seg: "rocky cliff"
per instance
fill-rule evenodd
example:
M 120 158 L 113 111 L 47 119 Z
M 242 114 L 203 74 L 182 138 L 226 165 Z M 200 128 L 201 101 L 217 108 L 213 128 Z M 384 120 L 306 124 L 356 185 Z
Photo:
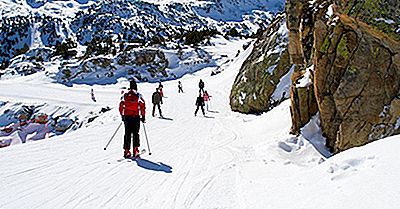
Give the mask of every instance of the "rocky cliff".
M 327 140 L 327 145 L 334 153 L 353 147 L 363 145 L 371 141 L 392 135 L 398 132 L 400 125 L 400 109 L 398 96 L 400 88 L 400 61 L 399 57 L 400 47 L 399 41 L 400 21 L 399 13 L 400 5 L 399 1 L 352 1 L 336 0 L 334 1 L 287 1 L 286 9 L 288 21 L 289 35 L 289 51 L 292 62 L 304 68 L 312 66 L 311 78 L 312 82 L 309 92 L 313 91 L 314 99 L 311 94 L 298 95 L 291 94 L 292 108 L 302 112 L 310 112 L 310 107 L 295 101 L 303 100 L 308 104 L 316 102 L 320 114 L 322 130 Z M 293 131 L 298 133 L 300 128 L 299 121 L 308 118 L 302 115 L 292 114 L 293 120 Z M 292 80 L 296 81 L 298 77 L 303 77 L 307 71 L 294 73 Z
M 400 43 L 400 1 L 366 0 L 361 1 L 351 0 L 318 0 L 314 1 L 302 0 L 287 0 L 285 7 L 286 18 L 278 17 L 257 41 L 254 45 L 254 50 L 243 65 L 232 88 L 231 98 L 231 106 L 233 110 L 245 113 L 258 113 L 267 111 L 272 107 L 271 102 L 278 82 L 288 76 L 288 71 L 291 77 L 290 94 L 285 95 L 291 99 L 292 133 L 301 134 L 301 128 L 308 123 L 312 116 L 319 112 L 323 134 L 326 138 L 326 146 L 334 153 L 338 152 L 395 134 L 400 133 Z M 285 23 L 287 34 L 284 39 L 276 38 L 279 25 Z M 271 53 L 277 42 L 281 43 L 282 49 L 279 53 Z

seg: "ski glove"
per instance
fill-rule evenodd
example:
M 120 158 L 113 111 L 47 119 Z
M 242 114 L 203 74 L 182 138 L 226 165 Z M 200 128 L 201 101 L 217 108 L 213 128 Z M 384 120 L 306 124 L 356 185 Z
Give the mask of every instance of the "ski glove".
M 121 115 L 123 123 L 124 121 L 125 123 L 125 117 L 122 115 Z
M 139 119 L 144 123 L 145 123 L 145 117 L 144 116 Z

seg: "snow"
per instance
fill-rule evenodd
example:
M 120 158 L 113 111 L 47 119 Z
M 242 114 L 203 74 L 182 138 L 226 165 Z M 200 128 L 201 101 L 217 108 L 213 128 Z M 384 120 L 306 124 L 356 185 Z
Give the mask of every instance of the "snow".
M 211 18 L 214 20 L 220 21 L 221 20 L 226 22 L 235 21 L 242 21 L 244 14 L 254 13 L 263 9 L 268 8 L 268 12 L 269 11 L 275 14 L 279 11 L 281 11 L 284 6 L 284 1 L 280 0 L 255 1 L 239 0 L 226 0 L 222 1 L 216 0 L 210 0 L 206 2 L 208 3 L 209 7 L 197 7 L 196 12 L 202 16 Z
M 282 24 L 278 30 L 278 31 L 277 33 L 282 36 L 283 36 L 284 39 L 287 39 L 288 37 L 288 33 L 289 31 L 286 24 Z
M 276 67 L 279 65 L 276 64 L 274 65 L 273 65 L 268 68 L 267 68 L 266 72 L 267 72 L 271 75 L 273 75 L 274 72 Z
M 123 130 L 118 131 L 115 138 L 105 152 L 103 148 L 120 123 L 117 106 L 121 88 L 128 84 L 124 79 L 115 84 L 100 86 L 75 85 L 68 87 L 53 83 L 44 75 L 34 75 L 0 81 L 0 101 L 44 102 L 50 106 L 65 105 L 74 110 L 77 115 L 84 115 L 86 110 L 109 106 L 114 108 L 97 118 L 89 125 L 59 136 L 0 149 L 0 180 L 0 208 L 190 208 L 380 208 L 397 208 L 399 203 L 400 185 L 398 178 L 400 166 L 397 162 L 400 137 L 396 136 L 381 140 L 362 147 L 352 149 L 328 158 L 330 153 L 321 153 L 321 146 L 324 142 L 319 126 L 318 116 L 314 117 L 298 137 L 288 134 L 290 127 L 290 101 L 285 101 L 271 111 L 259 116 L 238 114 L 230 111 L 229 102 L 230 88 L 247 52 L 243 52 L 235 59 L 235 52 L 242 46 L 241 40 L 226 44 L 229 58 L 235 60 L 222 73 L 211 77 L 209 68 L 181 77 L 185 93 L 177 94 L 177 80 L 164 82 L 165 101 L 162 108 L 167 120 L 147 116 L 146 128 L 152 155 L 144 154 L 139 162 L 122 160 L 122 146 Z M 212 110 L 204 117 L 193 117 L 194 103 L 198 91 L 197 82 L 203 78 L 207 90 L 212 91 Z M 158 84 L 154 83 L 139 83 L 139 90 L 148 102 L 152 92 Z M 91 88 L 95 89 L 98 102 L 93 103 L 89 97 Z M 147 149 L 143 126 L 140 130 L 142 147 Z M 221 52 L 223 48 L 220 44 L 215 49 L 214 54 Z
M 387 24 L 392 24 L 396 23 L 394 20 L 381 18 L 377 18 L 374 20 L 378 21 L 382 21 L 386 23 Z
M 329 6 L 326 13 L 326 18 L 330 19 L 333 15 L 334 14 L 333 9 L 333 4 Z
M 301 137 L 302 137 L 310 142 L 314 147 L 319 152 L 325 157 L 329 157 L 332 155 L 326 147 L 325 145 L 326 141 L 325 137 L 323 137 L 321 128 L 320 124 L 321 122 L 319 116 L 319 112 L 318 114 L 312 117 L 308 124 L 304 126 L 301 130 Z
M 314 70 L 314 65 L 311 65 L 311 66 L 307 68 L 302 78 L 296 82 L 296 88 L 306 88 L 310 86 L 311 84 L 312 86 L 312 78 L 311 80 L 312 73 Z
M 292 66 L 288 73 L 283 76 L 280 80 L 274 92 L 271 97 L 274 101 L 280 101 L 284 94 L 284 98 L 288 98 L 289 97 L 291 82 L 291 77 L 294 71 L 295 67 L 295 65 L 292 65 Z

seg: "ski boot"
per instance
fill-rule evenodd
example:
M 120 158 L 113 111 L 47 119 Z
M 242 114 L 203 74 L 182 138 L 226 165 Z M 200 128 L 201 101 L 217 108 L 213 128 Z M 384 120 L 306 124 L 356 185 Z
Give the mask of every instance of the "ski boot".
M 134 147 L 133 151 L 134 155 L 134 158 L 139 158 L 140 156 L 140 154 L 139 147 Z
M 130 151 L 128 150 L 130 149 L 125 149 L 124 152 L 124 158 L 131 158 L 132 156 Z

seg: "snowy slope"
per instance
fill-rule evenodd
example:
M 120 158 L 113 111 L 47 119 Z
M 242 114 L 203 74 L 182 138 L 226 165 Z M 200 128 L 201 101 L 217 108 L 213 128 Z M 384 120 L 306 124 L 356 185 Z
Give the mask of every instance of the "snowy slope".
M 217 60 L 218 66 L 225 62 L 223 72 L 215 76 L 209 76 L 213 68 L 207 68 L 185 76 L 181 79 L 185 93 L 177 94 L 177 80 L 164 82 L 165 101 L 162 108 L 167 119 L 151 118 L 150 96 L 158 84 L 140 83 L 138 88 L 148 102 L 146 127 L 152 155 L 145 154 L 137 161 L 122 160 L 122 144 L 123 130 L 119 131 L 107 150 L 102 149 L 120 123 L 117 107 L 121 88 L 127 85 L 126 80 L 120 80 L 117 84 L 102 86 L 76 85 L 69 87 L 54 83 L 42 73 L 0 82 L 0 101 L 21 101 L 35 103 L 45 102 L 52 106 L 64 105 L 75 110 L 77 114 L 85 114 L 86 110 L 107 106 L 115 107 L 93 121 L 91 125 L 66 134 L 48 139 L 0 149 L 0 208 L 178 208 L 250 208 L 363 208 L 397 208 L 399 204 L 400 186 L 398 175 L 400 171 L 397 153 L 400 144 L 399 135 L 373 143 L 366 146 L 349 150 L 327 159 L 326 153 L 317 146 L 321 139 L 317 120 L 313 121 L 305 128 L 302 136 L 296 137 L 288 134 L 290 126 L 289 100 L 284 102 L 270 112 L 259 116 L 238 114 L 230 111 L 229 104 L 230 88 L 241 65 L 251 51 L 250 47 L 235 58 L 236 53 L 248 41 L 244 40 L 228 41 L 224 39 L 214 39 L 215 47 L 205 47 L 215 57 L 226 55 L 226 59 Z M 194 117 L 194 104 L 198 89 L 197 85 L 200 78 L 204 80 L 206 89 L 211 95 L 211 112 L 207 112 L 207 117 Z M 94 88 L 99 103 L 91 102 L 89 96 L 90 88 Z M 147 148 L 142 125 L 141 132 L 142 148 Z

